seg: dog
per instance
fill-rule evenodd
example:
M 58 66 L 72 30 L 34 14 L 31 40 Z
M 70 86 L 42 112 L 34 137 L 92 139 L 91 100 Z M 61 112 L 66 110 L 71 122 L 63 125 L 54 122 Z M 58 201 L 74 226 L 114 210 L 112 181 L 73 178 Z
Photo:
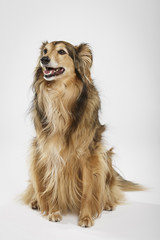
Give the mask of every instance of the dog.
M 102 135 L 105 130 L 105 125 L 101 125 L 99 118 L 100 100 L 98 92 L 94 85 L 90 70 L 92 65 L 93 59 L 92 52 L 88 44 L 82 44 L 76 46 L 64 41 L 55 41 L 53 42 L 44 42 L 40 49 L 40 54 L 35 71 L 33 85 L 34 97 L 31 109 L 32 116 L 36 133 L 36 137 L 32 140 L 30 155 L 30 178 L 28 186 L 23 196 L 23 201 L 34 209 L 38 209 L 51 221 L 58 222 L 62 220 L 62 214 L 66 214 L 69 211 L 79 214 L 79 225 L 83 227 L 89 227 L 93 226 L 95 218 L 99 216 L 103 210 L 111 211 L 119 204 L 123 203 L 124 199 L 124 191 L 134 191 L 143 190 L 143 187 L 139 185 L 124 179 L 116 172 L 112 165 L 112 161 L 113 149 L 107 150 L 102 139 Z

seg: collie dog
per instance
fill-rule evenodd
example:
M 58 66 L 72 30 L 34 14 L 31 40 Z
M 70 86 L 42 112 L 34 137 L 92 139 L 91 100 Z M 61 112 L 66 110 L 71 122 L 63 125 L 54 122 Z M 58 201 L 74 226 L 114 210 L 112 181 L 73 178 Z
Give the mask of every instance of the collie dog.
M 30 162 L 30 179 L 28 187 L 23 196 L 23 201 L 34 209 L 38 209 L 52 221 L 59 222 L 62 218 L 61 214 L 65 214 L 69 211 L 79 214 L 79 225 L 83 227 L 91 227 L 94 223 L 94 219 L 101 214 L 103 210 L 110 210 L 114 209 L 116 205 L 122 203 L 124 198 L 123 191 L 142 190 L 141 186 L 123 179 L 112 167 L 112 149 L 107 150 L 102 140 L 102 134 L 105 130 L 105 126 L 101 124 L 99 120 L 100 98 L 92 80 L 90 71 L 93 59 L 90 47 L 86 44 L 82 44 L 75 46 L 69 43 L 62 41 L 55 41 L 50 43 L 46 42 L 42 44 L 38 64 L 35 69 L 34 81 L 33 83 L 34 97 L 31 109 L 33 119 L 36 132 L 36 136 L 33 140 L 31 147 Z

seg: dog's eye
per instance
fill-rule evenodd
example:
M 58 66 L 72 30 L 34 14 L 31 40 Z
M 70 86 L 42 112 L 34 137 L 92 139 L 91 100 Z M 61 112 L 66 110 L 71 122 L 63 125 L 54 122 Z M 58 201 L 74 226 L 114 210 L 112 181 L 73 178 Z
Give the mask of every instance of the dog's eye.
M 47 49 L 44 49 L 43 52 L 45 55 L 47 53 Z
M 60 50 L 57 52 L 61 55 L 63 55 L 67 53 L 65 51 L 61 49 L 62 50 Z

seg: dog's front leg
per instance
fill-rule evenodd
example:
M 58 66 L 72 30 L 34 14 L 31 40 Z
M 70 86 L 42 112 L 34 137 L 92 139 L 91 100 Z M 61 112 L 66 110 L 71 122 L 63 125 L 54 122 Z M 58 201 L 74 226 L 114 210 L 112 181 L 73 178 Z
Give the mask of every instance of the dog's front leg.
M 94 223 L 92 216 L 91 210 L 92 192 L 92 188 L 91 181 L 92 177 L 90 171 L 86 168 L 88 167 L 84 166 L 82 176 L 83 185 L 83 189 L 81 203 L 80 213 L 79 220 L 79 225 L 83 227 L 89 227 L 93 225 Z
M 94 222 L 93 218 L 97 216 L 101 213 L 102 209 L 103 201 L 103 196 L 105 187 L 104 184 L 103 170 L 100 163 L 99 158 L 96 156 L 89 158 L 84 165 L 82 171 L 82 181 L 83 187 L 80 211 L 79 221 L 79 225 L 83 227 L 89 227 L 93 226 Z

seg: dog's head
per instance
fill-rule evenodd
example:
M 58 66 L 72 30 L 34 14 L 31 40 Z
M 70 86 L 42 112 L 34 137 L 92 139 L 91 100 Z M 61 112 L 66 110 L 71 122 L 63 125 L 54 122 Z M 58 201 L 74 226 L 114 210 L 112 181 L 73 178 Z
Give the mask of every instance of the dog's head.
M 74 75 L 75 74 L 84 81 L 88 81 L 91 82 L 90 71 L 90 69 L 92 65 L 92 53 L 88 45 L 86 44 L 81 44 L 78 46 L 73 46 L 72 44 L 62 41 L 55 41 L 57 42 L 52 42 L 50 43 L 46 42 L 42 44 L 41 48 L 41 52 L 40 56 L 37 70 L 39 71 L 43 71 L 43 78 L 48 81 L 52 81 L 61 79 L 65 77 L 70 77 Z

